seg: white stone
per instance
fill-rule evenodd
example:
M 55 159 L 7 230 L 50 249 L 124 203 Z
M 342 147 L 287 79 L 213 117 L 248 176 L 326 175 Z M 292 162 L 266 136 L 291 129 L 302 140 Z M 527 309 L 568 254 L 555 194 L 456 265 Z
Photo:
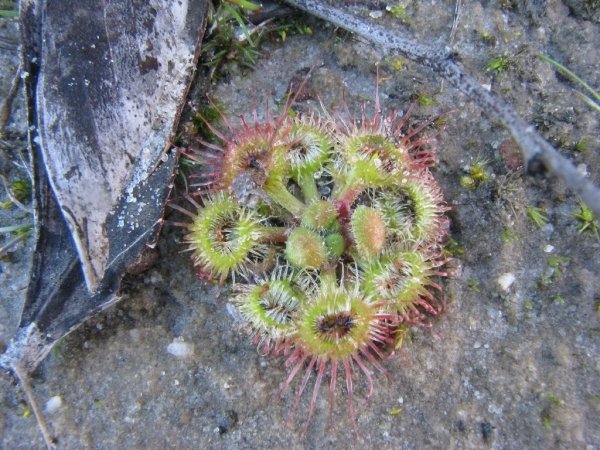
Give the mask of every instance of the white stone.
M 551 253 L 553 252 L 555 247 L 549 244 L 544 247 L 544 252 L 547 253 Z
M 62 399 L 59 395 L 51 397 L 46 403 L 45 406 L 45 412 L 49 414 L 53 414 L 54 413 L 60 409 L 62 405 Z
M 180 337 L 173 340 L 167 347 L 167 351 L 172 355 L 178 358 L 187 358 L 193 355 L 194 351 L 194 345 L 186 342 Z
M 508 291 L 509 289 L 516 279 L 516 277 L 511 273 L 503 273 L 497 280 L 497 281 L 500 286 L 504 291 Z

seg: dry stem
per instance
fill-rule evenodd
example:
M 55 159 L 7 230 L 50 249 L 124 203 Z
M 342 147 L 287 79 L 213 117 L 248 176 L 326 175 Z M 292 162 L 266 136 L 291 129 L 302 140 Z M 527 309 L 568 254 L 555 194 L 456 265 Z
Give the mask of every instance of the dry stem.
M 432 69 L 457 89 L 469 97 L 485 111 L 499 121 L 507 128 L 521 148 L 526 170 L 531 164 L 541 163 L 549 172 L 562 178 L 568 187 L 581 197 L 594 213 L 596 217 L 600 217 L 600 190 L 589 180 L 579 173 L 572 163 L 560 154 L 536 132 L 533 126 L 528 124 L 502 99 L 490 92 L 486 91 L 476 79 L 467 74 L 463 68 L 456 63 L 449 48 L 437 49 L 420 43 L 396 31 L 392 32 L 383 26 L 374 24 L 330 6 L 321 0 L 286 0 L 287 3 L 354 33 L 385 48 L 396 50 L 407 58 Z

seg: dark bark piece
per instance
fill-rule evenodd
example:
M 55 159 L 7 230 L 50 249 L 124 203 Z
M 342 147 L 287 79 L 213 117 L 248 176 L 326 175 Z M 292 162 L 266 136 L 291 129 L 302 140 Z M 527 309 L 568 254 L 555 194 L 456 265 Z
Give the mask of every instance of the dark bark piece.
M 207 0 L 172 2 L 168 0 L 117 0 L 65 2 L 46 0 L 23 0 L 21 4 L 22 66 L 27 75 L 24 85 L 30 127 L 28 139 L 33 161 L 34 202 L 36 217 L 36 244 L 30 281 L 20 324 L 15 337 L 6 352 L 0 356 L 0 366 L 11 369 L 21 382 L 48 448 L 55 446 L 29 384 L 29 375 L 39 364 L 57 341 L 96 314 L 117 302 L 120 282 L 128 267 L 146 246 L 153 246 L 160 229 L 165 202 L 170 190 L 177 155 L 167 153 L 170 137 L 174 133 L 195 71 L 206 20 Z
M 172 132 L 179 105 L 195 64 L 195 48 L 204 15 L 205 1 L 187 2 L 132 0 L 76 1 L 43 1 L 41 36 L 41 68 L 37 91 L 38 124 L 42 150 L 49 180 L 74 239 L 88 288 L 92 292 L 99 289 L 109 265 L 113 236 L 131 234 L 134 239 L 138 228 L 147 225 L 134 216 L 115 217 L 116 205 L 130 204 L 135 209 L 155 208 L 132 195 L 132 190 L 146 179 L 165 155 L 163 150 Z M 152 202 L 162 208 L 162 198 Z
M 28 0 L 21 2 L 23 69 L 29 74 L 25 82 L 34 177 L 36 220 L 36 243 L 31 278 L 17 335 L 6 353 L 0 356 L 0 365 L 28 374 L 34 370 L 56 342 L 90 317 L 118 301 L 118 291 L 122 275 L 144 248 L 153 245 L 161 225 L 165 202 L 170 190 L 176 156 L 167 152 L 170 137 L 176 128 L 196 65 L 206 17 L 207 0 L 188 2 L 122 0 L 65 2 Z

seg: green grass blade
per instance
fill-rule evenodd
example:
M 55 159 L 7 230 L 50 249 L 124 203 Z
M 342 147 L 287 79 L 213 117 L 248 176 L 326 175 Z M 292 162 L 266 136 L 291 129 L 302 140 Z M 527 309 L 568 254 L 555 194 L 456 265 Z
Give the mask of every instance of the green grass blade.
M 600 102 L 600 94 L 590 86 L 578 76 L 570 70 L 558 62 L 547 56 L 538 52 L 537 57 L 550 64 L 554 66 L 558 70 L 572 80 L 581 86 L 591 94 L 595 100 L 595 102 Z M 598 108 L 598 106 L 595 107 Z
M 247 0 L 230 0 L 228 1 L 232 3 L 243 9 L 247 9 L 253 11 L 260 9 L 260 5 L 251 2 Z
M 600 112 L 600 104 L 596 103 L 592 99 L 578 91 L 575 91 L 587 105 L 599 112 Z
M 223 3 L 223 6 L 235 20 L 243 31 L 245 37 L 248 41 L 250 45 L 254 47 L 256 45 L 252 39 L 250 30 L 248 28 L 244 19 L 239 13 L 237 9 L 233 7 L 226 3 Z
M 29 228 L 31 228 L 32 224 L 28 223 L 26 224 L 16 225 L 0 227 L 0 233 L 6 233 L 24 231 Z

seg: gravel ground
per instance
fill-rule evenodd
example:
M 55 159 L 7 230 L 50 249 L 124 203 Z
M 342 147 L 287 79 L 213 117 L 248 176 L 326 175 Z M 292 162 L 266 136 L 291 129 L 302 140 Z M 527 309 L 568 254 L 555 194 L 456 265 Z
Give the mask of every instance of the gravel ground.
M 34 374 L 33 388 L 41 404 L 58 395 L 63 403 L 45 414 L 63 449 L 162 448 L 348 448 L 421 449 L 425 448 L 506 449 L 537 448 L 600 449 L 600 280 L 600 244 L 591 233 L 578 233 L 577 201 L 558 180 L 535 177 L 526 178 L 512 171 L 500 154 L 512 146 L 505 129 L 424 69 L 405 61 L 399 69 L 387 55 L 341 31 L 309 19 L 313 33 L 266 41 L 254 70 L 242 73 L 233 67 L 223 81 L 211 85 L 210 94 L 232 118 L 269 102 L 273 110 L 302 69 L 314 68 L 308 86 L 313 95 L 298 106 L 319 108 L 319 100 L 330 110 L 356 109 L 365 101 L 372 108 L 376 90 L 376 64 L 381 64 L 380 96 L 385 109 L 404 109 L 414 94 L 434 96 L 436 104 L 419 107 L 416 118 L 452 110 L 437 144 L 440 162 L 435 174 L 451 207 L 452 237 L 457 243 L 457 275 L 443 283 L 448 307 L 430 329 L 416 329 L 397 356 L 384 363 L 392 378 L 376 377 L 374 395 L 367 400 L 367 386 L 359 383 L 356 394 L 360 439 L 355 438 L 340 394 L 329 428 L 326 395 L 319 398 L 312 426 L 304 437 L 300 434 L 308 406 L 308 395 L 301 402 L 294 421 L 288 422 L 294 395 L 278 400 L 277 391 L 286 374 L 282 359 L 261 357 L 236 326 L 225 305 L 229 288 L 205 285 L 195 277 L 187 254 L 181 252 L 182 230 L 167 227 L 158 246 L 162 256 L 156 266 L 144 274 L 124 280 L 124 301 L 64 339 Z M 599 117 L 573 93 L 573 86 L 534 54 L 541 51 L 566 65 L 591 85 L 600 87 L 597 1 L 464 1 L 453 45 L 467 69 L 509 101 L 522 116 L 596 182 L 600 184 Z M 27 416 L 23 395 L 8 373 L 0 375 L 0 448 L 41 448 L 43 444 L 33 416 Z M 25 241 L 0 261 L 0 343 L 5 347 L 16 327 L 32 244 Z M 410 24 L 399 26 L 387 12 L 378 20 L 405 29 L 427 43 L 448 44 L 454 8 L 450 2 L 418 1 L 409 4 Z M 471 163 L 485 159 L 489 179 L 474 189 L 461 188 L 460 180 Z M 1 172 L 10 179 L 24 175 L 12 162 L 20 143 L 2 147 Z M 14 69 L 14 54 L 2 48 L 1 92 L 5 93 Z M 544 208 L 549 222 L 540 229 L 527 216 L 527 207 Z M 368 2 L 352 6 L 356 12 L 377 16 L 386 2 Z M 491 58 L 506 57 L 509 66 L 501 75 L 484 71 Z M 16 210 L 2 210 L 0 226 L 26 219 Z M 167 351 L 169 344 L 182 340 L 188 353 L 177 358 Z M 504 290 L 498 281 L 504 274 L 513 274 L 515 282 Z M 12 130 L 23 133 L 23 115 L 16 112 Z M 4 34 L 16 33 L 5 22 L 0 30 Z M 583 151 L 575 145 L 583 139 L 589 143 Z M 190 100 L 198 103 L 200 87 Z

